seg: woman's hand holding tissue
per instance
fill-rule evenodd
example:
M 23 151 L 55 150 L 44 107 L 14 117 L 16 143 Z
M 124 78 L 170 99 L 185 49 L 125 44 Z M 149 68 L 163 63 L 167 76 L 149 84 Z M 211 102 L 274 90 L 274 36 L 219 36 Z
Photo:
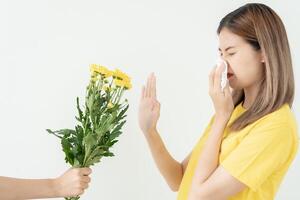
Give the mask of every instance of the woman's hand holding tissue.
M 229 120 L 230 116 L 234 109 L 234 105 L 231 93 L 229 86 L 229 82 L 227 80 L 227 82 L 223 92 L 221 86 L 221 78 L 222 72 L 225 68 L 225 64 L 223 62 L 220 66 L 215 66 L 209 75 L 209 94 L 213 102 L 215 110 L 215 117 L 221 118 L 224 120 Z

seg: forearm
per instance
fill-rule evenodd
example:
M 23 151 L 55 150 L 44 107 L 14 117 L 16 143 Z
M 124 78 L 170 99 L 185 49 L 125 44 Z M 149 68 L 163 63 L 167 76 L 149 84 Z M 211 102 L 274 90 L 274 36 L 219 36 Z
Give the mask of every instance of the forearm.
M 183 172 L 181 163 L 180 163 L 173 158 L 167 150 L 157 130 L 153 130 L 150 134 L 145 134 L 150 149 L 154 160 L 160 172 L 168 184 L 170 188 L 174 191 L 177 191 L 181 182 L 183 176 Z
M 192 191 L 197 194 L 197 190 L 200 189 L 202 184 L 209 178 L 211 174 L 215 171 L 219 164 L 219 153 L 222 140 L 223 132 L 226 126 L 227 122 L 224 118 L 220 117 L 216 117 L 214 121 L 208 138 L 204 146 L 197 165 L 195 175 L 192 182 Z
M 54 179 L 38 179 L 34 180 L 28 179 L 19 179 L 4 177 L 0 177 L 0 199 L 13 200 L 30 199 L 45 198 L 49 198 L 58 197 L 56 193 L 54 181 Z

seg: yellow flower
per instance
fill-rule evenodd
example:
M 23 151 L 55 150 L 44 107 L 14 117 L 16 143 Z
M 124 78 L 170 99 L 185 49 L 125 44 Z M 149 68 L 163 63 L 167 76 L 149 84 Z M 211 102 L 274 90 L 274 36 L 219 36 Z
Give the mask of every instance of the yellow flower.
M 126 74 L 121 71 L 122 70 L 116 69 L 113 73 L 113 77 L 115 78 L 116 77 L 118 79 L 126 81 L 130 81 L 130 77 Z
M 114 106 L 110 101 L 107 106 L 109 108 L 115 107 Z
M 125 83 L 124 81 L 124 87 L 129 90 L 130 89 L 132 88 L 131 82 L 130 81 L 126 81 Z
M 103 76 L 106 78 L 113 76 L 114 82 L 117 87 L 123 87 L 126 89 L 131 89 L 132 87 L 131 83 L 131 79 L 128 75 L 121 71 L 122 70 L 117 69 L 113 71 L 110 70 L 105 67 L 98 64 L 91 64 L 90 66 L 90 70 L 92 74 L 91 77 L 91 81 L 94 82 L 102 78 L 100 77 Z M 107 79 L 104 79 L 104 83 L 108 83 Z M 105 90 L 109 89 L 111 89 L 106 87 L 101 89 Z M 98 76 L 99 73 L 101 76 Z
M 114 82 L 117 87 L 124 87 L 124 81 L 117 79 L 115 79 Z
M 92 78 L 97 76 L 97 74 L 95 70 L 96 70 L 96 64 L 91 64 L 90 66 L 90 70 Z
M 114 73 L 105 67 L 97 64 L 92 64 L 90 65 L 90 69 L 93 75 L 95 72 L 105 76 L 105 78 L 109 77 L 113 75 L 113 74 Z
M 117 87 L 124 87 L 126 89 L 131 89 L 132 87 L 131 83 L 129 82 L 131 81 L 127 81 L 116 79 L 115 78 L 114 82 Z

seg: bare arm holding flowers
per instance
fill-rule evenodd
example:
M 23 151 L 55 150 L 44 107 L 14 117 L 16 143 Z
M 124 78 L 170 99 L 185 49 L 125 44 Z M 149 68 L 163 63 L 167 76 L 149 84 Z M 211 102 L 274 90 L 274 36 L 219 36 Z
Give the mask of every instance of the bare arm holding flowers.
M 5 177 L 0 177 L 0 199 L 11 200 L 31 199 L 44 198 L 67 197 L 77 196 L 83 194 L 84 190 L 87 188 L 90 181 L 89 175 L 91 172 L 91 168 L 79 168 L 77 169 L 70 169 L 63 174 L 59 177 L 54 179 L 20 179 Z
M 159 118 L 160 112 L 160 104 L 157 99 L 156 94 L 156 79 L 153 73 L 148 77 L 147 86 L 143 86 L 142 91 L 139 108 L 139 112 L 138 116 L 139 120 L 139 125 L 148 143 L 151 152 L 157 167 L 162 175 L 165 179 L 169 186 L 173 191 L 177 191 L 181 182 L 185 168 L 186 168 L 190 155 L 187 156 L 185 160 L 181 163 L 175 160 L 170 154 L 166 148 L 163 141 L 160 136 L 157 130 L 157 123 Z

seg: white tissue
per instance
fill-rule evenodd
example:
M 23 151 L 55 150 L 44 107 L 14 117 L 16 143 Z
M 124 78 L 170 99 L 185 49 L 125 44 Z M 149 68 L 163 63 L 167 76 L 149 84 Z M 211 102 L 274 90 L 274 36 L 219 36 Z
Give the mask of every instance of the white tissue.
M 226 61 L 222 59 L 218 59 L 217 66 L 220 67 L 221 67 L 221 64 L 224 63 L 225 67 L 225 68 L 221 75 L 221 89 L 223 93 L 224 91 L 224 89 L 228 80 L 227 79 L 227 70 L 228 66 Z

